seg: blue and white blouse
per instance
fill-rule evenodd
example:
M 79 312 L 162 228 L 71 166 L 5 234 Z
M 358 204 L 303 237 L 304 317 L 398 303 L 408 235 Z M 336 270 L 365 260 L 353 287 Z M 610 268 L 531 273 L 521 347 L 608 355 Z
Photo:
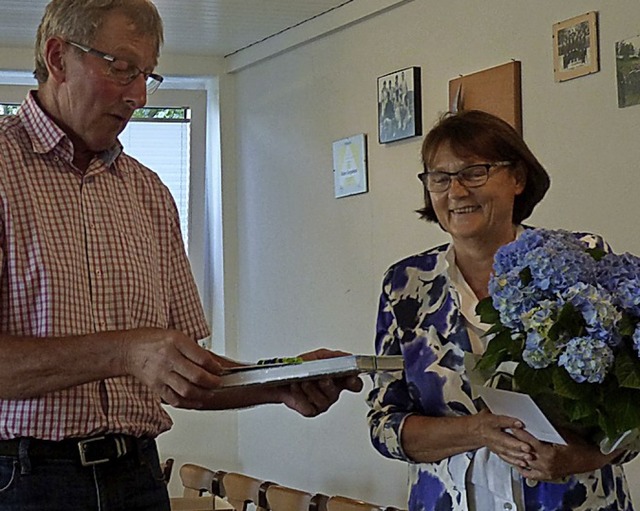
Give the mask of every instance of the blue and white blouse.
M 370 409 L 368 418 L 373 446 L 384 456 L 409 462 L 409 511 L 468 511 L 478 504 L 469 500 L 471 473 L 479 474 L 478 465 L 483 463 L 486 479 L 496 484 L 489 490 L 497 495 L 495 502 L 498 509 L 536 511 L 632 511 L 629 489 L 621 465 L 613 464 L 593 472 L 572 476 L 562 483 L 526 482 L 514 471 L 518 488 L 514 492 L 511 484 L 504 484 L 504 478 L 490 474 L 496 468 L 495 460 L 487 464 L 487 449 L 461 453 L 434 463 L 415 463 L 402 449 L 401 438 L 403 423 L 408 416 L 415 414 L 434 417 L 467 415 L 477 413 L 464 367 L 464 353 L 473 351 L 464 317 L 461 312 L 461 298 L 451 280 L 447 255 L 451 245 L 447 244 L 407 258 L 391 266 L 384 277 L 376 330 L 376 352 L 381 355 L 403 355 L 406 369 L 402 372 L 375 374 L 373 389 L 368 398 Z

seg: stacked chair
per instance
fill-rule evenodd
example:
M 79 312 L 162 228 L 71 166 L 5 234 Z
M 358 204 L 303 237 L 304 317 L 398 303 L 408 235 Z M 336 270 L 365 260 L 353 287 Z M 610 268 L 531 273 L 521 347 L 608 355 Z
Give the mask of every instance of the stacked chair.
M 182 465 L 179 472 L 183 488 L 183 496 L 171 499 L 172 511 L 203 511 L 207 510 L 258 511 L 403 511 L 393 507 L 385 507 L 343 496 L 328 496 L 321 493 L 313 493 L 267 481 L 236 472 L 215 471 L 198 465 L 189 463 Z
M 326 511 L 326 504 L 329 498 L 328 496 L 321 494 L 314 494 L 301 490 L 276 484 L 272 484 L 266 490 L 266 503 L 270 511 Z
M 179 473 L 183 488 L 183 497 L 171 497 L 171 507 L 172 511 L 208 511 L 216 509 L 216 495 L 213 491 L 221 476 L 221 475 L 207 468 L 189 463 L 181 465 Z M 229 505 L 225 509 L 232 509 Z M 223 509 L 219 505 L 217 509 Z
M 342 496 L 333 496 L 328 499 L 326 506 L 326 511 L 401 511 L 391 507 L 383 507 L 370 503 Z
M 268 511 L 268 506 L 266 500 L 266 491 L 272 483 L 239 473 L 229 472 L 224 474 L 222 481 L 224 496 L 228 502 L 232 505 L 235 511 L 248 511 L 250 503 L 256 511 Z

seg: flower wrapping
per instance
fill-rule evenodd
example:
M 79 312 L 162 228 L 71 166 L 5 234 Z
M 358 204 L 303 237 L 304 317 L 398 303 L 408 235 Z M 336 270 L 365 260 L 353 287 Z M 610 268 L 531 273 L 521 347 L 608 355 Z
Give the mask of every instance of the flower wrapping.
M 492 325 L 487 334 L 490 338 L 487 348 L 474 369 L 486 380 L 491 379 L 502 362 L 517 362 L 512 381 L 512 389 L 529 394 L 554 424 L 572 429 L 600 446 L 603 453 L 618 448 L 640 449 L 640 420 L 640 258 L 627 253 L 614 255 L 598 238 L 561 230 L 527 229 L 515 241 L 500 248 L 496 254 L 489 289 L 490 297 L 480 301 L 476 310 L 484 322 Z

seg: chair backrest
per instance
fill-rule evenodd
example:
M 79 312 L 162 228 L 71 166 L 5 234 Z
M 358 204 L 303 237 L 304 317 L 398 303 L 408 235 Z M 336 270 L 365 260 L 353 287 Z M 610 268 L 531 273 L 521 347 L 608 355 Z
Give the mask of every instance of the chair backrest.
M 171 511 L 209 511 L 216 510 L 215 497 L 211 495 L 206 496 L 196 497 L 171 497 L 170 500 Z
M 205 492 L 212 493 L 213 482 L 216 475 L 214 471 L 202 466 L 190 463 L 185 463 L 180 468 L 179 473 L 183 488 L 183 497 L 197 497 L 202 496 Z
M 266 502 L 270 511 L 309 511 L 310 505 L 313 495 L 305 491 L 279 485 L 273 484 L 266 489 Z
M 166 484 L 169 484 L 171 477 L 174 464 L 175 460 L 172 458 L 167 458 L 162 464 L 161 462 L 161 466 L 163 477 L 163 479 Z
M 327 511 L 384 511 L 384 508 L 374 504 L 342 496 L 333 496 L 328 499 L 326 506 Z
M 233 506 L 236 511 L 247 511 L 249 504 L 254 504 L 256 511 L 267 511 L 268 507 L 266 501 L 266 490 L 272 483 L 243 474 L 232 472 L 227 472 L 222 479 L 224 490 L 226 500 Z

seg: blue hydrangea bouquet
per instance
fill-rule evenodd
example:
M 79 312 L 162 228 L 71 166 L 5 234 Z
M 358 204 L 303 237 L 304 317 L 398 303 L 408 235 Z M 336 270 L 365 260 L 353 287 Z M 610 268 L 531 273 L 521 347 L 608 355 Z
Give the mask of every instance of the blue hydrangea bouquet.
M 502 247 L 496 254 L 493 273 L 489 285 L 490 297 L 480 301 L 476 310 L 484 322 L 493 325 L 487 333 L 490 338 L 487 348 L 474 369 L 489 380 L 503 362 L 517 362 L 511 382 L 513 390 L 529 394 L 554 424 L 572 429 L 598 444 L 605 453 L 620 445 L 623 438 L 635 440 L 635 448 L 640 450 L 640 258 L 627 253 L 619 255 L 607 251 L 596 242 L 597 238 L 559 230 L 527 229 L 513 242 Z

